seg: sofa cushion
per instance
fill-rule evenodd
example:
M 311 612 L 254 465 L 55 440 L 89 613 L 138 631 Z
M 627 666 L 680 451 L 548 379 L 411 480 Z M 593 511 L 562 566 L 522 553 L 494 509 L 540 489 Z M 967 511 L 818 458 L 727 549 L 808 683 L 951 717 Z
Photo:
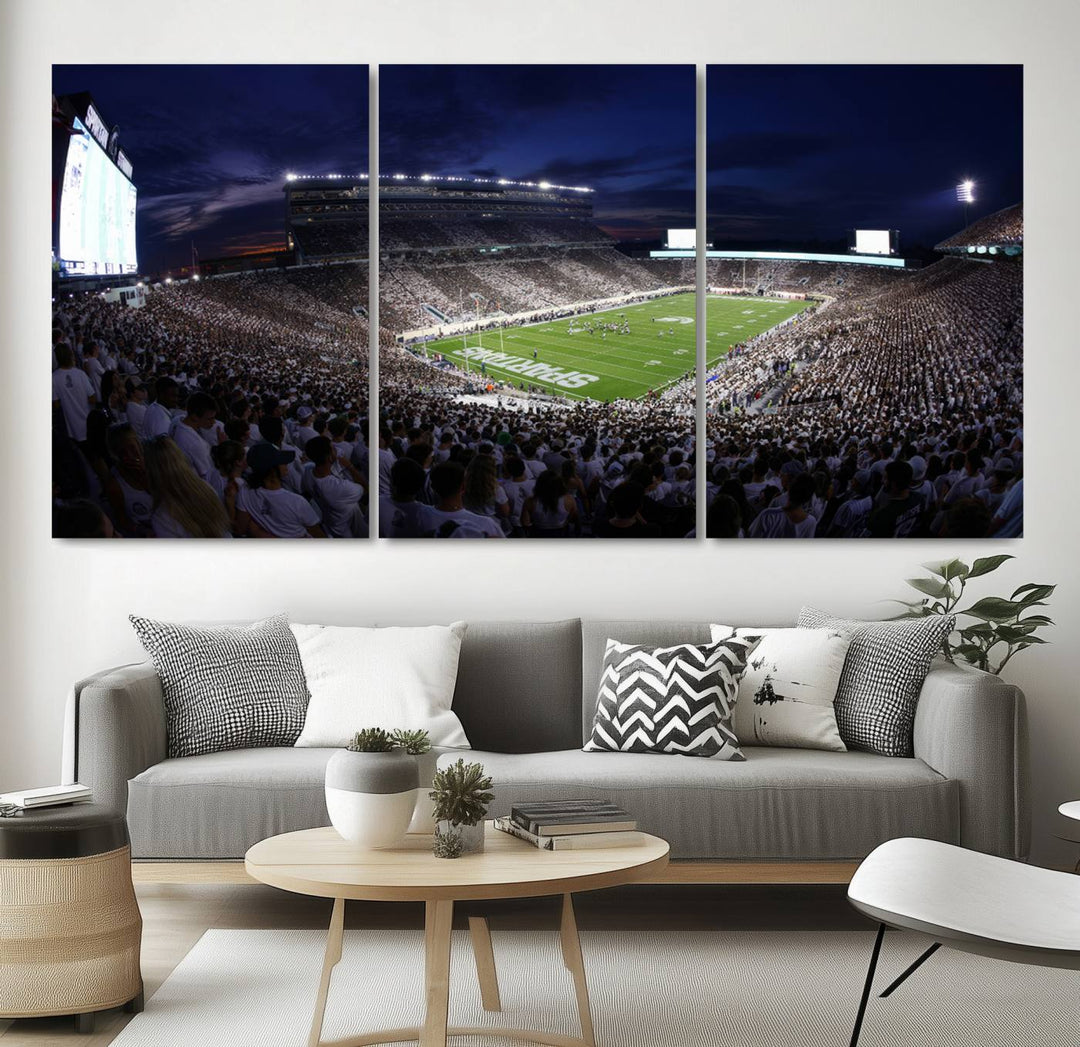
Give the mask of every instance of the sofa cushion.
M 663 647 L 623 644 L 609 638 L 592 733 L 584 748 L 588 751 L 666 753 L 725 760 L 743 760 L 731 722 L 741 674 L 756 640 L 731 636 L 703 646 L 686 643 Z
M 658 647 L 667 647 L 682 643 L 705 644 L 710 642 L 710 628 L 707 622 L 698 621 L 602 620 L 583 620 L 580 625 L 581 641 L 581 666 L 579 691 L 581 695 L 579 740 L 566 746 L 586 743 L 591 735 L 608 638 L 620 643 Z
M 957 842 L 959 837 L 959 783 L 943 778 L 919 760 L 865 754 L 747 746 L 745 763 L 680 759 L 665 755 L 629 753 L 588 753 L 577 750 L 511 756 L 492 752 L 473 752 L 470 758 L 482 763 L 495 784 L 490 816 L 508 815 L 512 803 L 591 797 L 611 800 L 627 810 L 643 830 L 668 839 L 674 860 L 848 860 L 862 858 L 880 843 L 902 835 Z
M 325 765 L 337 749 L 284 747 L 235 750 L 161 761 L 129 781 L 127 813 L 133 857 L 161 859 L 238 859 L 257 842 L 272 835 L 329 824 L 324 797 Z
M 531 752 L 566 749 L 580 744 L 581 646 L 581 623 L 577 618 L 563 621 L 535 623 L 470 621 L 462 644 L 453 707 L 473 747 L 504 752 Z M 597 694 L 594 680 L 593 700 Z
M 466 624 L 460 621 L 446 626 L 376 628 L 295 624 L 290 627 L 295 637 L 311 696 L 302 732 L 296 742 L 297 747 L 346 747 L 357 731 L 367 728 L 427 730 L 432 745 L 468 748 L 470 743 L 451 707 Z

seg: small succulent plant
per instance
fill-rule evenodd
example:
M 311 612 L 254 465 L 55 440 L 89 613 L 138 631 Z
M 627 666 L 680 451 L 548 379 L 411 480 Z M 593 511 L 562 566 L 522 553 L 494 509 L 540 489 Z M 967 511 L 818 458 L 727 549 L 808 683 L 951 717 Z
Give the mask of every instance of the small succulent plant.
M 461 825 L 475 825 L 483 819 L 494 794 L 490 792 L 493 783 L 490 777 L 485 775 L 483 766 L 478 763 L 465 764 L 464 759 L 458 759 L 455 763 L 436 771 L 433 780 L 433 788 L 429 795 L 434 804 L 434 816 L 437 821 L 446 821 Z
M 351 744 L 347 747 L 350 752 L 390 752 L 396 747 L 390 735 L 381 728 L 374 727 L 361 730 L 356 733 Z
M 421 755 L 430 751 L 431 745 L 428 732 L 422 729 L 416 730 L 397 729 L 390 734 L 390 739 L 395 748 L 402 749 L 410 755 Z
M 450 827 L 445 830 L 437 827 L 433 839 L 433 853 L 435 857 L 451 859 L 460 857 L 463 851 L 463 841 L 461 833 L 457 829 Z

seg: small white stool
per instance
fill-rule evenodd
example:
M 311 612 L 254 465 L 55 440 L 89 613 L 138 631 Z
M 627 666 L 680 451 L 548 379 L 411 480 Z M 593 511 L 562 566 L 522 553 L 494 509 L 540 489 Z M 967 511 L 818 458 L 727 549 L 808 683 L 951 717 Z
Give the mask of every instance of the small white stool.
M 878 846 L 861 864 L 849 885 L 848 899 L 855 908 L 878 922 L 879 927 L 850 1044 L 856 1047 L 871 990 L 886 927 L 918 931 L 934 937 L 934 943 L 880 994 L 886 998 L 941 946 L 1013 962 L 1080 971 L 1080 882 L 1070 873 L 1048 870 L 931 840 L 899 838 Z

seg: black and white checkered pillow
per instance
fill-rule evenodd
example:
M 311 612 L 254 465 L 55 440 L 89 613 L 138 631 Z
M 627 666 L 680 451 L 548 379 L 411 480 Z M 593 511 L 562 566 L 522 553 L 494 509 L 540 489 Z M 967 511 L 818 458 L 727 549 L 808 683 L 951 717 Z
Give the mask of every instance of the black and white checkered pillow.
M 297 644 L 288 624 L 288 616 L 283 614 L 264 619 L 248 627 L 193 627 L 128 616 L 141 643 L 148 653 L 161 680 L 165 710 L 169 757 L 183 757 L 224 750 L 293 745 L 303 727 L 309 696 Z
M 811 607 L 802 607 L 798 621 L 799 627 L 837 629 L 851 635 L 851 641 L 838 686 L 835 708 L 840 735 L 848 748 L 906 758 L 913 755 L 913 731 L 915 712 L 923 684 L 932 660 L 955 625 L 955 615 L 943 615 L 895 621 L 866 622 L 835 617 Z
M 584 750 L 669 753 L 740 761 L 744 759 L 730 722 L 740 677 L 756 640 L 734 636 L 708 645 L 685 644 L 664 648 L 624 644 L 608 639 L 592 734 Z

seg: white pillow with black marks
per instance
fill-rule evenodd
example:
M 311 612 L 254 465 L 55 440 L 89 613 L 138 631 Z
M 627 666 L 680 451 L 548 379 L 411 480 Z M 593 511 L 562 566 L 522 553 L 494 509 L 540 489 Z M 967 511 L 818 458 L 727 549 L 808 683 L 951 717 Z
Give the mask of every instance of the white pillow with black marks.
M 737 628 L 715 624 L 711 626 L 712 642 L 732 636 L 760 639 L 749 658 L 740 682 L 731 722 L 740 745 L 788 747 L 834 751 L 847 751 L 837 725 L 834 703 L 850 642 L 850 635 L 838 629 L 778 628 Z

